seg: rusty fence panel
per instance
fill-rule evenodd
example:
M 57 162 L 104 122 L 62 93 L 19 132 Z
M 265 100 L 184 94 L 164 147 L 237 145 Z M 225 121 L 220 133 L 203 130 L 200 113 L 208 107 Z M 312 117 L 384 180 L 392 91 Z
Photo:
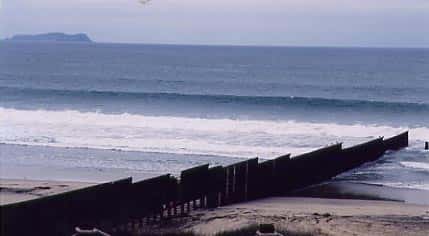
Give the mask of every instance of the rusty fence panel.
M 301 188 L 317 183 L 327 180 L 332 176 L 334 171 L 327 167 L 326 164 L 331 159 L 332 161 L 336 160 L 341 153 L 341 144 L 337 144 L 330 146 L 326 147 L 307 153 L 291 158 L 289 165 L 289 173 L 287 179 L 292 180 L 290 188 L 291 190 Z
M 246 171 L 247 179 L 246 177 L 245 196 L 245 200 L 252 200 L 257 198 L 258 196 L 258 181 L 259 177 L 258 164 L 259 159 L 258 158 L 254 158 L 246 161 Z
M 111 225 L 120 211 L 121 206 L 118 202 L 117 194 L 126 188 L 131 182 L 131 178 L 121 180 L 97 185 L 72 191 L 18 203 L 1 206 L 0 210 L 2 217 L 1 223 L 2 235 L 67 235 L 73 233 L 76 226 L 97 225 Z
M 408 142 L 409 136 L 408 131 L 407 131 L 400 134 L 390 138 L 386 139 L 383 140 L 384 145 L 386 150 L 398 150 L 402 148 L 408 147 L 409 141 Z
M 290 154 L 286 154 L 286 155 L 281 156 L 274 159 L 274 161 L 275 165 L 273 165 L 274 177 L 274 181 L 275 188 L 271 191 L 276 195 L 280 195 L 290 191 L 291 187 L 291 182 L 294 181 L 294 180 L 290 174 L 290 163 L 291 159 L 290 158 Z
M 164 209 L 168 207 L 169 203 L 175 201 L 178 197 L 178 190 L 177 179 L 168 174 L 165 175 L 160 176 L 134 183 L 130 187 L 129 194 L 127 204 L 127 213 L 129 220 L 142 218 L 145 217 L 155 217 L 159 216 L 160 218 L 164 218 Z
M 209 181 L 208 184 L 209 188 L 207 194 L 207 207 L 210 208 L 215 208 L 222 205 L 223 200 L 225 197 L 226 178 L 225 173 L 225 168 L 221 167 L 222 166 L 218 166 L 209 169 L 208 177 Z
M 187 209 L 189 212 L 190 208 L 190 202 L 192 202 L 195 208 L 198 200 L 199 203 L 199 207 L 205 207 L 205 197 L 207 194 L 210 186 L 206 186 L 209 181 L 209 164 L 203 165 L 188 169 L 181 172 L 180 183 L 180 199 L 183 204 L 187 202 Z
M 346 148 L 342 150 L 342 156 L 341 161 L 337 163 L 341 168 L 341 172 L 343 172 L 357 167 L 365 163 L 365 162 L 369 162 L 373 161 L 377 159 L 383 155 L 385 151 L 384 143 L 383 142 L 383 138 L 378 138 L 352 147 Z
M 258 171 L 257 190 L 255 194 L 257 198 L 261 198 L 271 196 L 273 196 L 275 189 L 275 187 L 273 183 L 275 182 L 275 160 L 268 160 L 258 164 Z

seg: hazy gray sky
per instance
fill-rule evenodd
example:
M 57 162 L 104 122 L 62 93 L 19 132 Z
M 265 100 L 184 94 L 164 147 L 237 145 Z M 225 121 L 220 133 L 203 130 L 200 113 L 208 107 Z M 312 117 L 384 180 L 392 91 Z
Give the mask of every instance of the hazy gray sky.
M 144 6 L 136 0 L 1 0 L 1 25 L 2 37 L 8 37 L 14 34 L 25 33 L 60 32 L 74 33 L 81 32 L 88 33 L 95 41 L 110 42 L 200 44 L 278 45 L 325 46 L 373 46 L 396 47 L 429 47 L 429 0 L 251 0 L 219 0 L 215 1 L 193 0 L 153 0 Z

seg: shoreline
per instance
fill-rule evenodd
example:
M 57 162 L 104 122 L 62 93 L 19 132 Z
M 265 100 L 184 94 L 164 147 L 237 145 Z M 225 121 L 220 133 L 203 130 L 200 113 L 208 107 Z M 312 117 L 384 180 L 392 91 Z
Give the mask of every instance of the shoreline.
M 302 198 L 300 197 L 309 198 L 338 199 L 360 200 L 383 201 L 399 202 L 426 205 L 429 207 L 429 190 L 401 188 L 390 187 L 381 185 L 340 181 L 329 181 L 323 183 L 296 190 L 282 196 L 283 197 Z M 103 183 L 99 181 L 80 181 L 76 180 L 70 181 L 35 179 L 28 179 L 0 178 L 0 205 L 14 203 L 57 194 Z M 115 180 L 113 179 L 104 181 L 107 182 Z
M 353 182 L 341 181 L 335 181 L 335 180 L 311 186 L 298 190 L 296 190 L 286 195 L 289 197 L 305 197 L 335 199 L 347 199 L 368 200 L 391 201 L 409 203 L 427 205 L 429 206 L 429 190 L 416 189 L 410 188 L 401 188 L 385 186 L 380 184 L 374 184 Z

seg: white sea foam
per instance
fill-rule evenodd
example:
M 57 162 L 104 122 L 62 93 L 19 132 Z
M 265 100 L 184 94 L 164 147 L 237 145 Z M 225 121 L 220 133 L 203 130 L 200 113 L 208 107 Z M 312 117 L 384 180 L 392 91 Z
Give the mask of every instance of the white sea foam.
M 0 143 L 55 146 L 62 147 L 81 147 L 174 153 L 216 155 L 242 157 L 252 157 L 257 156 L 270 158 L 287 153 L 298 154 L 322 146 L 341 141 L 347 146 L 382 135 L 391 136 L 408 129 L 407 127 L 396 127 L 364 124 L 346 125 L 330 123 L 312 123 L 292 121 L 211 119 L 159 116 L 150 116 L 134 114 L 107 114 L 92 112 L 81 112 L 72 110 L 62 111 L 30 110 L 20 110 L 5 108 L 0 108 Z M 410 129 L 411 140 L 429 140 L 429 129 L 425 127 Z
M 417 162 L 412 162 L 404 161 L 399 163 L 402 164 L 400 165 L 410 168 L 419 169 L 429 171 L 429 163 Z
M 363 181 L 357 181 L 357 183 L 363 183 L 380 185 L 392 187 L 397 188 L 414 189 L 429 190 L 429 183 L 425 182 L 412 182 L 414 181 L 406 182 L 389 182 L 385 181 L 381 182 L 377 181 L 369 181 L 371 182 Z

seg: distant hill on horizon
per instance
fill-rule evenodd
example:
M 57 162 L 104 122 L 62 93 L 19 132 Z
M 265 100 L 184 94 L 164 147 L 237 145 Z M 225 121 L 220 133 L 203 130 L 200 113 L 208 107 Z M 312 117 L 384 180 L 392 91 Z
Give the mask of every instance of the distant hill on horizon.
M 14 35 L 13 37 L 5 39 L 8 41 L 38 41 L 59 42 L 93 42 L 87 35 L 83 33 L 76 34 L 72 34 L 58 33 L 57 32 L 53 33 L 37 34 L 33 35 L 27 34 Z

